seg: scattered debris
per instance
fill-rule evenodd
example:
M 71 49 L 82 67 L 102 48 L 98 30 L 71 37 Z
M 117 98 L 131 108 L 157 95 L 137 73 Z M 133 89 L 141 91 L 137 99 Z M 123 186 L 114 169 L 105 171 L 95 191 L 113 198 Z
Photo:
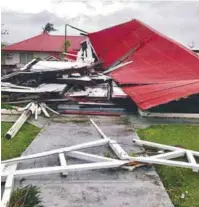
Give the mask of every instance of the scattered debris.
M 96 123 L 91 119 L 90 121 L 99 133 L 103 139 L 98 140 L 84 143 L 62 148 L 52 150 L 31 155 L 24 156 L 2 161 L 1 166 L 2 170 L 1 175 L 2 180 L 6 180 L 6 192 L 4 191 L 2 202 L 6 207 L 9 203 L 10 197 L 15 177 L 22 177 L 36 175 L 40 175 L 58 173 L 62 173 L 65 177 L 70 172 L 99 169 L 114 168 L 118 168 L 120 167 L 126 169 L 131 170 L 131 167 L 135 168 L 135 166 L 139 167 L 146 163 L 148 166 L 148 163 L 189 168 L 195 172 L 199 172 L 199 164 L 196 163 L 194 156 L 199 158 L 199 152 L 186 149 L 144 141 L 140 140 L 134 140 L 135 143 L 139 145 L 144 145 L 161 149 L 171 152 L 166 152 L 162 154 L 153 155 L 148 157 L 140 156 L 132 157 L 127 154 L 119 144 L 118 142 L 107 137 L 102 130 L 98 127 Z M 60 165 L 58 166 L 37 168 L 17 170 L 16 169 L 7 169 L 11 166 L 16 165 L 23 162 L 34 159 L 42 158 L 51 155 L 58 155 L 59 157 Z M 110 147 L 117 157 L 117 159 L 113 158 L 109 158 L 84 152 L 78 151 L 79 150 L 94 147 L 102 146 L 107 145 Z M 85 160 L 87 163 L 80 164 L 67 165 L 66 157 L 70 157 L 78 159 Z M 186 154 L 189 162 L 175 161 L 171 160 L 171 159 L 183 156 Z
M 43 112 L 44 115 L 49 118 L 50 116 L 48 112 L 49 111 L 55 114 L 59 115 L 60 114 L 49 107 L 44 103 L 36 103 L 32 102 L 22 108 L 18 108 L 17 111 L 20 112 L 24 112 L 21 115 L 14 124 L 8 131 L 5 136 L 7 139 L 11 139 L 12 138 L 16 135 L 19 130 L 28 119 L 31 116 L 29 115 L 34 115 L 36 121 L 39 115 Z

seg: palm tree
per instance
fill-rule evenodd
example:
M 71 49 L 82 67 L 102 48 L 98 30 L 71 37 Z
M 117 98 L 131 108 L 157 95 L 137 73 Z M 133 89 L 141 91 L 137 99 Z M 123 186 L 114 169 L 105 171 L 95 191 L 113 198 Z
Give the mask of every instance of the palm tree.
M 52 31 L 58 31 L 53 27 L 55 26 L 51 23 L 48 23 L 44 26 L 46 27 L 41 28 L 43 29 L 43 33 L 50 33 Z

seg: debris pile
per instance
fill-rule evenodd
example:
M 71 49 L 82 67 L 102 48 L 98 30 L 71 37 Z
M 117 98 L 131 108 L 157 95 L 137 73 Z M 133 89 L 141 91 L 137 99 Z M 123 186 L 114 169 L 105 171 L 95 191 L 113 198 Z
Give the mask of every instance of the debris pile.
M 13 104 L 16 106 L 13 108 L 23 113 L 6 135 L 7 138 L 12 138 L 17 132 L 23 124 L 30 116 L 31 114 L 35 116 L 35 120 L 42 112 L 47 117 L 51 117 L 47 110 L 56 114 L 80 114 L 95 115 L 118 116 L 128 111 L 123 100 L 127 100 L 129 98 L 116 83 L 104 72 L 102 74 L 102 62 L 96 61 L 88 43 L 87 48 L 87 53 L 81 50 L 74 61 L 46 61 L 34 59 L 31 61 L 18 71 L 7 75 L 2 76 L 1 80 L 2 80 L 1 90 L 3 95 L 2 102 L 6 104 Z M 23 104 L 27 104 L 25 108 Z
M 49 102 L 54 103 L 52 107 L 62 113 L 69 114 L 88 114 L 111 115 L 119 115 L 125 111 L 125 107 L 118 105 L 117 100 L 126 100 L 128 97 L 116 83 L 112 79 L 112 78 L 106 75 L 107 71 L 102 71 L 102 62 L 96 58 L 89 41 L 82 42 L 82 47 L 77 55 L 66 53 L 66 60 L 69 55 L 75 56 L 75 60 L 65 61 L 45 61 L 34 59 L 31 61 L 18 71 L 4 76 L 2 78 L 2 85 L 1 89 L 3 94 L 7 99 L 1 101 L 11 104 L 21 104 L 33 102 L 37 102 L 39 103 L 44 102 L 48 103 Z M 114 102 L 115 99 L 117 103 Z

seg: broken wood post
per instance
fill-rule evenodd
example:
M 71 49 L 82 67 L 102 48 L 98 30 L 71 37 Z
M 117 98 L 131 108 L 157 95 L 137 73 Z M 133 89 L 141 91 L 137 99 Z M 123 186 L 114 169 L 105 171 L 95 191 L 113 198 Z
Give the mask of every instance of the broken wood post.
M 16 135 L 19 130 L 23 125 L 29 117 L 31 115 L 31 111 L 29 110 L 25 110 L 27 111 L 24 111 L 20 117 L 18 119 L 12 126 L 6 134 L 5 136 L 7 139 L 11 139 Z

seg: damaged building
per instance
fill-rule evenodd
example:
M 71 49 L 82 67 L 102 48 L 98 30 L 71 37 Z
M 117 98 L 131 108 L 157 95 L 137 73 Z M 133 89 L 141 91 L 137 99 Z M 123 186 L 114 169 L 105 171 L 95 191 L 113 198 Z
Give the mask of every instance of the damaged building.
M 67 114 L 87 114 L 118 115 L 139 110 L 140 111 L 155 111 L 178 112 L 198 113 L 199 109 L 198 105 L 199 99 L 199 57 L 193 52 L 181 45 L 156 31 L 139 20 L 134 19 L 128 22 L 99 31 L 85 34 L 77 39 L 79 45 L 64 53 L 63 52 L 65 61 L 54 61 L 33 59 L 18 71 L 2 77 L 2 93 L 10 97 L 2 101 L 15 104 L 33 101 L 44 101 L 49 102 L 53 99 L 53 106 L 57 111 Z M 6 51 L 23 44 L 23 42 L 11 45 L 4 49 Z M 56 87 L 63 89 L 60 92 Z

